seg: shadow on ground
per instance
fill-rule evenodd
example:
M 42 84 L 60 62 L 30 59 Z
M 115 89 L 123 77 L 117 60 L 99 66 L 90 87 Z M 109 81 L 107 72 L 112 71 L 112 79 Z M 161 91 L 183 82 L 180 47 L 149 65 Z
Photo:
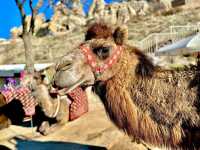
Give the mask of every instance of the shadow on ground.
M 17 143 L 16 148 L 18 150 L 52 150 L 50 149 L 55 150 L 107 150 L 106 148 L 102 147 L 87 145 L 75 143 L 65 142 L 48 141 L 42 142 L 38 141 L 26 140 L 17 139 Z
M 3 145 L 0 145 L 0 150 L 11 150 L 11 149 Z

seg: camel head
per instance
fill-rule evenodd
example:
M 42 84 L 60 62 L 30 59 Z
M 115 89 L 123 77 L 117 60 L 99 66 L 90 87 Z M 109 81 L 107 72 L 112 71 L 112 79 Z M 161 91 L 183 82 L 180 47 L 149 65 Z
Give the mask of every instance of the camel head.
M 118 27 L 113 30 L 105 25 L 96 23 L 90 27 L 86 33 L 85 38 L 85 42 L 84 42 L 74 50 L 61 58 L 58 62 L 56 66 L 56 73 L 54 77 L 54 81 L 55 85 L 62 88 L 65 87 L 70 87 L 76 84 L 79 85 L 92 85 L 95 81 L 102 80 L 107 80 L 113 76 L 117 70 L 114 66 L 118 61 L 123 50 L 123 46 L 126 42 L 128 35 L 127 28 L 123 27 Z M 115 68 L 115 70 L 111 69 Z
M 128 31 L 127 33 L 127 28 L 123 27 L 117 27 L 111 34 L 111 35 L 106 38 L 94 38 L 87 41 L 80 46 L 80 50 L 83 54 L 85 59 L 87 60 L 87 63 L 90 67 L 95 77 L 96 81 L 100 80 L 104 81 L 107 80 L 113 76 L 117 72 L 119 68 L 113 66 L 115 66 L 123 52 L 123 44 L 124 46 L 126 39 L 127 41 L 127 37 Z
M 134 47 L 127 45 L 128 35 L 128 30 L 126 26 L 117 27 L 113 29 L 107 25 L 99 23 L 95 23 L 87 30 L 85 38 L 85 42 L 80 45 L 78 52 L 83 54 L 84 61 L 86 61 L 85 65 L 89 65 L 94 75 L 96 81 L 106 81 L 110 79 L 114 76 L 122 72 L 122 67 L 133 71 L 130 73 L 135 76 L 147 77 L 151 77 L 154 71 L 154 66 L 149 58 L 145 55 L 138 49 Z

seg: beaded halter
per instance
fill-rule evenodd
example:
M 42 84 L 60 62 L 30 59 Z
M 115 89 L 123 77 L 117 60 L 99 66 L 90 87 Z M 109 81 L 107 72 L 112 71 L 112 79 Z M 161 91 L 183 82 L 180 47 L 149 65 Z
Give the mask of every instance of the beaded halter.
M 104 71 L 110 68 L 114 64 L 118 61 L 119 57 L 122 52 L 123 49 L 122 46 L 117 46 L 114 51 L 114 52 L 110 57 L 105 60 L 103 64 L 99 65 L 97 61 L 97 59 L 95 55 L 92 51 L 90 47 L 85 45 L 81 45 L 80 48 L 86 59 L 88 64 L 90 65 L 92 69 L 96 76 L 100 76 Z

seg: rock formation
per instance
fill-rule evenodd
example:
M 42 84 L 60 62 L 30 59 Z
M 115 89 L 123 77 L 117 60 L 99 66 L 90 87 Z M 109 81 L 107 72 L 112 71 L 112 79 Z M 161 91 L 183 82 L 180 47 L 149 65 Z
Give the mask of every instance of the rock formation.
M 103 16 L 104 14 L 105 7 L 105 3 L 104 0 L 93 0 L 93 3 L 92 3 L 88 12 L 88 17 L 90 18 L 97 17 L 98 19 L 99 16 Z
M 97 21 L 102 20 L 107 23 L 112 24 L 126 24 L 130 19 L 131 18 L 136 16 L 137 15 L 146 15 L 149 11 L 149 6 L 147 2 L 145 0 L 141 1 L 135 1 L 133 0 L 126 2 L 119 3 L 105 4 L 104 0 L 94 0 L 93 3 L 92 3 L 88 13 L 88 19 L 92 19 Z
M 162 10 L 167 10 L 167 11 L 171 9 L 172 7 L 172 0 L 150 0 L 149 5 L 150 3 L 151 11 L 156 12 Z
M 67 22 L 68 18 L 67 16 L 70 10 L 63 4 L 62 3 L 58 3 L 54 8 L 54 15 L 53 15 L 49 24 L 49 28 L 51 32 L 55 33 L 58 32 L 62 32 L 68 30 Z
M 80 0 L 73 0 L 72 6 L 72 10 L 75 15 L 85 16 L 85 13 L 84 13 L 82 4 Z
M 22 27 L 21 26 L 19 27 L 14 27 L 10 30 L 12 39 L 16 39 L 17 38 L 21 35 L 22 31 Z
M 128 22 L 130 18 L 130 15 L 128 11 L 128 9 L 127 5 L 128 7 L 127 3 L 121 3 L 123 4 L 119 5 L 117 13 L 117 19 L 119 24 L 124 24 Z
M 54 14 L 49 22 L 45 22 L 45 18 L 44 14 L 40 14 L 36 17 L 35 26 L 35 31 L 34 35 L 43 36 L 50 33 L 55 34 L 65 32 L 70 32 L 75 31 L 82 29 L 86 25 L 91 22 L 102 21 L 114 25 L 127 24 L 130 19 L 136 16 L 146 15 L 152 11 L 152 12 L 163 9 L 167 10 L 171 8 L 171 0 L 150 0 L 148 1 L 144 0 L 138 1 L 134 0 L 130 0 L 126 2 L 106 4 L 103 0 L 93 0 L 88 12 L 87 17 L 83 10 L 83 6 L 80 0 L 73 0 L 70 9 L 65 4 L 60 2 L 55 5 L 54 10 Z M 14 27 L 11 32 L 13 38 L 19 37 L 23 29 Z M 30 15 L 26 18 L 28 25 L 30 22 Z
M 79 0 L 78 0 L 74 2 L 72 6 L 72 9 L 67 8 L 64 4 L 60 3 L 57 4 L 54 9 L 54 14 L 49 24 L 49 28 L 52 33 L 56 33 L 63 32 L 73 31 L 76 27 L 77 28 L 81 26 L 84 26 L 86 23 L 86 18 L 84 17 L 84 13 L 82 7 L 82 6 Z
M 48 26 L 45 22 L 46 19 L 45 18 L 44 14 L 41 13 L 37 15 L 35 21 L 34 34 L 38 32 L 41 28 L 44 28 Z M 14 37 L 14 39 L 18 37 L 22 34 L 22 26 L 18 27 L 13 27 L 11 30 L 11 35 L 13 39 Z M 25 20 L 27 23 L 28 27 L 30 27 L 31 16 L 29 16 L 31 15 L 27 16 Z M 26 29 L 29 30 L 29 28 Z
M 165 9 L 168 10 L 172 8 L 172 3 L 171 5 L 172 1 L 173 0 L 160 0 L 160 3 L 163 4 Z

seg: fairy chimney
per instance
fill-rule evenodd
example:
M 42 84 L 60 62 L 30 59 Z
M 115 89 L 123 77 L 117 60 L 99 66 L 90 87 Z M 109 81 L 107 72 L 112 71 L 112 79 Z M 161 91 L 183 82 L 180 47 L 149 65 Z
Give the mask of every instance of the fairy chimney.
M 42 28 L 45 23 L 45 21 L 46 19 L 44 14 L 42 13 L 40 15 L 39 13 L 36 17 L 35 24 L 34 32 L 36 33 L 40 28 Z
M 103 17 L 104 14 L 105 4 L 104 0 L 93 0 L 93 2 L 90 7 L 88 12 L 88 16 L 89 18 L 98 17 Z
M 171 5 L 172 1 L 173 0 L 160 0 L 160 2 L 163 6 L 164 4 L 165 10 L 170 10 L 172 7 L 172 3 Z
M 57 4 L 54 8 L 54 15 L 53 15 L 49 24 L 49 28 L 52 33 L 54 33 L 66 31 L 68 30 L 67 24 L 68 22 L 68 14 L 71 13 L 69 9 L 63 4 L 61 3 L 57 3 Z
M 127 6 L 128 12 L 129 10 L 130 17 L 133 17 L 137 15 L 136 11 L 132 6 L 128 4 Z
M 80 0 L 73 0 L 72 5 L 72 10 L 75 15 L 85 16 L 85 13 L 84 13 L 82 4 Z
M 111 20 L 112 24 L 117 24 L 117 14 L 118 6 L 113 4 L 111 7 Z
M 13 39 L 15 39 L 19 37 L 22 33 L 22 26 L 18 27 L 14 27 L 10 30 L 12 38 Z
M 117 16 L 118 24 L 126 24 L 130 19 L 129 13 L 128 10 L 127 3 L 121 3 L 119 6 L 117 13 Z
M 34 29 L 34 33 L 32 34 L 34 34 L 40 29 L 44 27 L 45 23 L 45 17 L 43 13 L 41 13 L 37 15 L 35 19 Z M 22 26 L 18 27 L 14 27 L 10 30 L 12 38 L 14 39 L 19 37 L 22 33 Z M 25 21 L 27 24 L 27 31 L 31 30 L 30 29 L 31 17 L 30 15 L 28 16 L 26 16 Z

